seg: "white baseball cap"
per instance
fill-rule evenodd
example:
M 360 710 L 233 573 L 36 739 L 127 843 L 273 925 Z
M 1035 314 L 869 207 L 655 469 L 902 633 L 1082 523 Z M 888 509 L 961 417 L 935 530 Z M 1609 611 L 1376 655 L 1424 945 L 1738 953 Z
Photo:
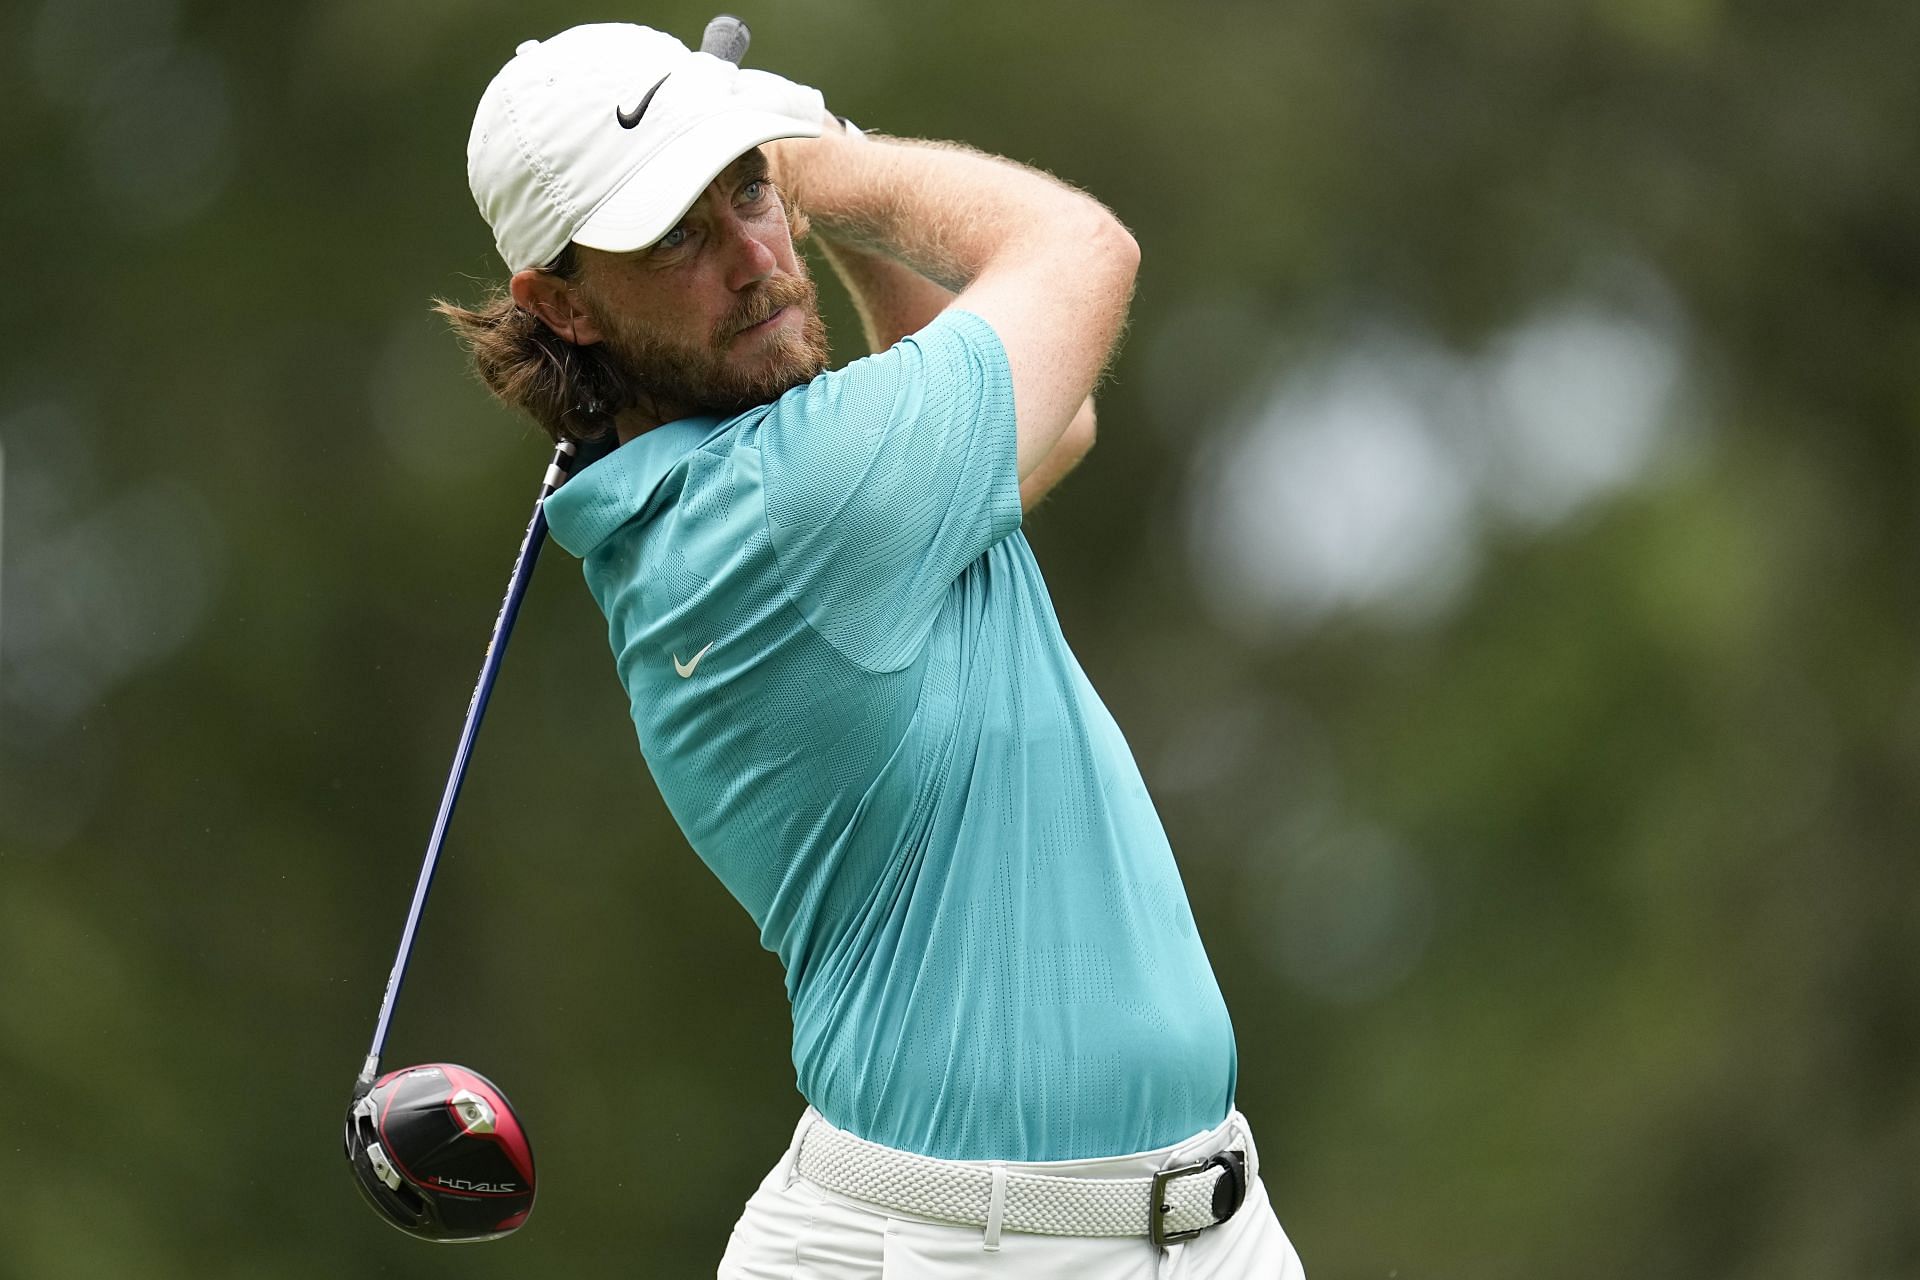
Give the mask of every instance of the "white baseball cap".
M 669 232 L 712 180 L 745 151 L 776 138 L 819 136 L 826 108 L 820 91 L 689 48 L 670 35 L 634 24 L 592 24 L 574 27 L 543 41 L 526 41 L 490 83 L 477 108 L 467 153 L 470 188 L 510 271 L 548 264 L 571 242 L 618 253 L 646 247 Z

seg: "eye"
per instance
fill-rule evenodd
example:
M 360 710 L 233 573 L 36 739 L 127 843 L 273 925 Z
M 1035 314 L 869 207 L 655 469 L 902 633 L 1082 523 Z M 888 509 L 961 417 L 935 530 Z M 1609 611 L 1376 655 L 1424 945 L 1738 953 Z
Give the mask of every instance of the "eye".
M 655 244 L 654 248 L 661 250 L 671 250 L 679 247 L 683 244 L 690 233 L 684 224 L 673 228 Z
M 764 179 L 755 178 L 748 181 L 741 189 L 741 194 L 746 203 L 757 203 L 767 194 L 768 184 Z

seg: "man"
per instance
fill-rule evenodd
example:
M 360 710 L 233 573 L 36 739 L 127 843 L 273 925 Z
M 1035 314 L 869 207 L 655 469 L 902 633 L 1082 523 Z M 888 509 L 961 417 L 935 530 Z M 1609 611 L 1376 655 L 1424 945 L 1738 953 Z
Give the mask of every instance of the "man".
M 619 445 L 547 501 L 552 536 L 579 557 L 603 612 L 645 759 L 688 841 L 749 912 L 786 969 L 799 1089 L 810 1104 L 787 1152 L 746 1206 L 719 1268 L 720 1277 L 1300 1277 L 1300 1266 L 1268 1203 L 1247 1122 L 1233 1109 L 1233 1035 L 1161 826 L 1123 738 L 1066 646 L 1019 523 L 1092 442 L 1091 391 L 1123 328 L 1139 256 L 1132 238 L 1099 203 L 1036 171 L 956 146 L 862 136 L 834 121 L 816 91 L 696 53 L 647 28 L 604 24 L 524 44 L 482 97 L 468 153 L 471 184 L 512 277 L 480 310 L 443 305 L 494 391 L 564 439 L 611 434 Z M 809 223 L 855 298 L 876 353 L 831 373 L 813 286 L 794 242 Z

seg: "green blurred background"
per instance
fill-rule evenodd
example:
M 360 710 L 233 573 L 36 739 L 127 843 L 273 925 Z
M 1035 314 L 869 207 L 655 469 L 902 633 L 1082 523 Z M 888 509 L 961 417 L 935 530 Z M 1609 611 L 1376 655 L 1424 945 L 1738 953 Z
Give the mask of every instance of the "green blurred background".
M 752 62 L 812 83 L 864 126 L 969 142 L 1049 168 L 1107 200 L 1144 246 L 1138 301 L 1091 458 L 1027 524 L 1069 638 L 1130 739 L 1171 835 L 1240 1037 L 1241 1087 L 1276 1203 L 1314 1278 L 1920 1277 L 1920 867 L 1913 856 L 1920 749 L 1920 9 L 1909 0 L 1280 0 L 1274 3 L 754 1 Z M 546 450 L 476 387 L 427 300 L 473 297 L 500 269 L 464 184 L 464 142 L 478 93 L 518 41 L 586 20 L 641 19 L 695 42 L 711 10 L 469 0 L 215 5 L 188 0 L 25 0 L 0 12 L 0 232 L 12 305 L 0 374 L 0 1277 L 704 1276 L 797 1115 L 778 965 L 681 839 L 647 778 L 578 565 L 554 547 L 536 579 L 469 780 L 387 1061 L 463 1060 L 502 1081 L 529 1120 L 542 1166 L 541 1207 L 512 1240 L 460 1251 L 408 1241 L 359 1204 L 336 1143 L 452 746 Z M 816 261 L 840 360 L 859 354 L 852 310 Z

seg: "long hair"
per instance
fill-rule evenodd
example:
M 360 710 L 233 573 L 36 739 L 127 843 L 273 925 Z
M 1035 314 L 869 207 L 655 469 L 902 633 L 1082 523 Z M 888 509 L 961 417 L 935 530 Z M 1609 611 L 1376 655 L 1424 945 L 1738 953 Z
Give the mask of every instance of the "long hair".
M 532 416 L 555 440 L 589 441 L 601 438 L 612 430 L 615 414 L 637 402 L 629 378 L 604 344 L 581 345 L 568 341 L 515 302 L 505 281 L 492 285 L 477 308 L 470 309 L 443 298 L 435 298 L 433 310 L 444 317 L 469 352 L 480 380 L 497 399 Z M 578 278 L 581 260 L 570 243 L 553 263 L 541 269 L 570 282 Z

